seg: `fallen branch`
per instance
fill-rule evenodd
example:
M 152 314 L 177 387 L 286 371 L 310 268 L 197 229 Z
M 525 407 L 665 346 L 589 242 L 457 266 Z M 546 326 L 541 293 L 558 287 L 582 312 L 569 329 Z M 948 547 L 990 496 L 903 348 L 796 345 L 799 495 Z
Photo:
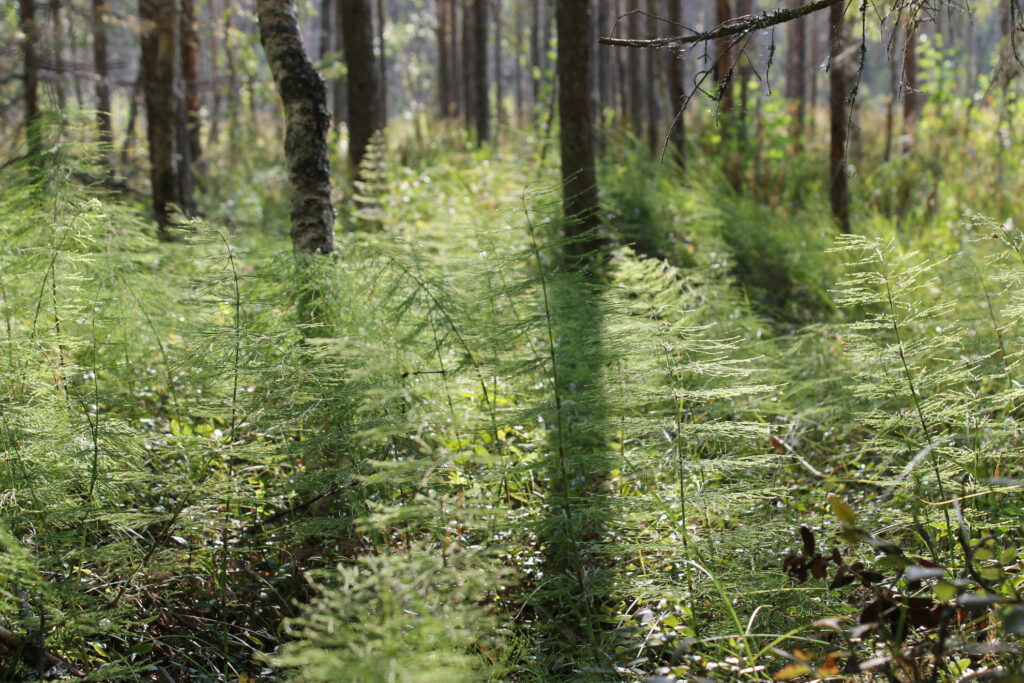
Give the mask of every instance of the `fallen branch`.
M 40 655 L 37 647 L 28 643 L 20 636 L 1 626 L 0 627 L 0 654 L 7 656 L 20 656 L 27 664 L 35 666 Z M 73 665 L 69 661 L 44 649 L 40 654 L 50 668 L 57 666 L 64 667 L 70 675 L 81 678 L 85 676 L 85 673 Z
M 814 0 L 816 1 L 792 9 L 782 8 L 765 12 L 760 15 L 749 15 L 733 19 L 710 30 L 685 36 L 645 39 L 632 39 L 608 37 L 598 38 L 601 44 L 621 47 L 646 48 L 672 47 L 716 40 L 750 33 L 800 18 L 829 7 L 844 0 Z

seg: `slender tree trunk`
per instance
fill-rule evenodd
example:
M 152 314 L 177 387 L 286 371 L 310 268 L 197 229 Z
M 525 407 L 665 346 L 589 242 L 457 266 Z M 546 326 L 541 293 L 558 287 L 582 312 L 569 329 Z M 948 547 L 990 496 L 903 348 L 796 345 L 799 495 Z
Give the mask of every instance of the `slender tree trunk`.
M 716 46 L 714 73 L 715 80 L 720 90 L 720 98 L 718 103 L 719 125 L 723 145 L 732 135 L 733 118 L 734 108 L 733 57 L 730 47 L 733 38 L 722 38 L 717 41 Z M 732 18 L 733 13 L 729 0 L 715 0 L 716 16 L 715 20 L 717 25 L 723 24 Z
M 347 82 L 338 77 L 333 80 L 333 121 L 336 129 L 340 129 L 340 124 L 346 120 L 348 103 L 347 94 Z M 333 19 L 333 32 L 335 36 L 335 51 L 339 54 L 344 53 L 344 37 L 343 16 L 344 12 L 342 5 L 348 0 L 335 0 Z
M 638 141 L 644 139 L 644 106 L 646 102 L 644 89 L 645 83 L 643 76 L 643 59 L 645 55 L 643 50 L 629 50 L 627 57 L 630 81 L 629 85 L 630 99 L 630 121 L 632 130 Z M 628 19 L 631 38 L 639 38 L 643 36 L 643 28 L 642 17 L 638 14 L 631 14 Z
M 923 97 L 917 89 L 918 85 L 916 49 L 917 37 L 917 18 L 911 13 L 906 16 L 904 26 L 904 64 L 903 73 L 904 79 L 903 98 L 903 153 L 908 153 L 912 145 L 913 134 L 923 105 Z
M 802 149 L 806 116 L 806 109 L 807 89 L 806 85 L 807 65 L 807 17 L 790 22 L 787 26 L 790 43 L 787 55 L 787 81 L 786 94 L 792 103 L 791 111 L 793 116 L 792 136 L 794 145 L 797 150 Z M 795 8 L 801 4 L 801 0 L 792 0 L 791 6 Z
M 54 58 L 54 87 L 58 108 L 62 110 L 66 109 L 66 95 L 65 91 L 66 73 L 64 58 L 64 42 L 61 11 L 63 6 L 62 0 L 49 0 L 49 5 L 51 25 L 52 47 Z
M 669 52 L 668 61 L 669 101 L 672 107 L 671 114 L 675 119 L 670 134 L 671 141 L 681 166 L 685 167 L 686 156 L 685 139 L 686 132 L 685 125 L 685 118 L 682 111 L 685 95 L 685 63 L 683 59 L 684 53 Z M 668 18 L 673 24 L 672 30 L 677 32 L 683 21 L 683 0 L 668 0 Z
M 848 108 L 846 100 L 849 88 L 846 76 L 847 70 L 845 64 L 841 63 L 840 57 L 846 45 L 844 26 L 844 3 L 839 2 L 830 6 L 830 58 L 829 67 L 831 142 L 830 147 L 830 200 L 832 211 L 841 231 L 845 233 L 851 233 L 849 210 L 849 194 L 845 163 L 848 129 Z
M 556 14 L 558 52 L 557 71 L 559 83 L 559 110 L 561 118 L 561 162 L 567 237 L 577 236 L 598 225 L 598 195 L 595 162 L 593 120 L 588 88 L 591 67 L 590 60 L 591 51 L 586 31 L 579 30 L 589 23 L 589 0 L 558 0 Z M 574 245 L 578 253 L 587 251 L 594 245 L 589 243 Z
M 544 0 L 536 0 L 530 3 L 532 12 L 531 17 L 531 69 L 533 118 L 539 117 L 540 90 L 543 71 L 541 36 L 541 23 L 540 19 L 542 12 L 541 5 Z
M 226 0 L 222 20 L 224 39 L 225 60 L 228 73 L 227 96 L 226 104 L 228 109 L 228 139 L 229 149 L 228 154 L 229 164 L 233 167 L 237 160 L 240 147 L 239 103 L 238 96 L 240 81 L 235 55 L 232 24 L 232 6 L 230 0 Z
M 451 100 L 449 73 L 448 37 L 449 32 L 448 19 L 448 10 L 447 5 L 450 0 L 437 0 L 437 26 L 436 33 L 438 48 L 438 82 L 439 86 L 438 99 L 438 105 L 441 118 L 446 118 L 450 116 Z
M 108 168 L 111 163 L 111 150 L 113 142 L 107 47 L 106 18 L 106 0 L 92 0 L 93 59 L 96 76 L 96 100 L 97 124 L 102 155 Z
M 218 48 L 220 20 L 220 16 L 217 6 L 217 0 L 209 0 L 207 6 L 209 21 L 209 60 L 211 91 L 210 121 L 207 134 L 207 147 L 215 144 L 219 138 L 219 130 L 223 99 L 220 77 L 220 52 Z
M 128 167 L 131 153 L 134 143 L 139 107 L 139 100 L 144 88 L 144 83 L 145 73 L 143 69 L 139 74 L 133 87 L 130 95 L 130 99 L 128 120 L 126 125 L 125 136 L 122 146 L 120 160 L 122 167 Z
M 184 103 L 188 146 L 192 165 L 195 165 L 201 156 L 202 149 L 200 133 L 201 127 L 199 80 L 199 39 L 196 14 L 195 0 L 181 0 L 181 44 L 182 76 L 184 84 Z
M 140 0 L 139 15 L 144 27 L 142 35 L 142 65 L 151 168 L 151 179 L 154 213 L 162 238 L 171 239 L 167 228 L 171 222 L 170 211 L 173 204 L 182 204 L 179 184 L 176 152 L 175 87 L 178 16 L 174 0 Z
M 488 72 L 487 47 L 488 26 L 487 15 L 488 0 L 474 0 L 473 4 L 474 14 L 473 24 L 474 32 L 473 36 L 474 40 L 473 56 L 474 60 L 473 78 L 475 126 L 478 147 L 490 141 L 490 113 L 487 77 Z
M 331 183 L 327 144 L 327 136 L 331 120 L 326 104 L 326 91 L 323 80 L 312 64 L 303 46 L 296 17 L 295 0 L 257 0 L 260 40 L 284 106 L 286 123 L 285 150 L 290 188 L 291 214 L 291 237 L 294 251 L 301 253 L 329 253 L 333 251 L 333 234 L 334 212 L 331 202 Z M 372 67 L 372 45 L 369 65 Z
M 377 39 L 379 50 L 379 86 L 378 90 L 380 102 L 379 107 L 379 125 L 383 128 L 387 123 L 387 63 L 386 48 L 384 37 L 387 19 L 384 0 L 377 0 L 376 4 L 378 21 L 377 26 Z
M 522 3 L 515 2 L 514 5 L 515 27 L 514 50 L 514 77 L 515 121 L 516 125 L 522 124 L 525 109 L 522 67 L 522 62 L 524 50 L 523 37 L 525 29 L 524 14 Z
M 38 94 L 39 88 L 39 63 L 36 48 L 38 41 L 38 27 L 36 21 L 36 6 L 34 0 L 20 0 L 19 9 L 19 22 L 22 35 L 24 101 L 27 153 L 38 163 L 38 157 L 42 152 L 42 144 L 40 126 L 40 114 Z
M 816 116 L 818 99 L 818 73 L 821 67 L 822 59 L 820 33 L 820 25 L 821 21 L 819 13 L 813 13 L 810 18 L 810 39 L 811 67 L 808 74 L 809 82 L 808 102 L 809 108 L 808 127 L 810 136 L 814 138 L 817 120 Z
M 463 125 L 468 129 L 472 127 L 476 120 L 475 94 L 474 83 L 474 71 L 473 67 L 475 59 L 474 50 L 475 43 L 473 35 L 473 20 L 470 4 L 471 0 L 461 0 L 460 5 L 462 13 L 461 54 L 460 66 L 461 70 L 461 81 L 460 85 L 462 94 Z
M 377 76 L 379 72 L 375 66 L 373 46 L 372 13 L 369 0 L 344 0 L 341 5 L 344 45 L 347 68 L 349 147 L 350 172 L 354 178 L 357 174 L 368 144 L 375 131 L 380 129 L 381 119 L 378 107 L 379 101 Z
M 646 57 L 647 107 L 647 132 L 648 146 L 652 155 L 659 154 L 663 145 L 662 133 L 660 123 L 660 112 L 658 99 L 659 91 L 657 86 L 659 61 L 655 52 L 649 52 Z M 660 13 L 655 4 L 655 0 L 648 0 L 647 7 L 647 33 L 649 37 L 656 37 L 658 33 L 658 17 Z
M 895 110 L 899 92 L 899 81 L 897 63 L 895 59 L 891 58 L 888 61 L 890 95 L 887 103 L 885 125 L 885 143 L 883 161 L 889 162 L 892 155 L 892 146 L 894 134 L 894 126 Z
M 504 124 L 503 82 L 502 61 L 502 5 L 501 0 L 494 0 L 494 44 L 493 51 L 496 117 L 496 126 L 499 130 Z

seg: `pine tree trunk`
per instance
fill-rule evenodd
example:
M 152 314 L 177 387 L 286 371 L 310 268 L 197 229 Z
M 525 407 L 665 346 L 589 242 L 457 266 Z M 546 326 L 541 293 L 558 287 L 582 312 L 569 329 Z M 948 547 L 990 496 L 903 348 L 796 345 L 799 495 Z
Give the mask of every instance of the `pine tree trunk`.
M 96 74 L 96 100 L 97 124 L 103 159 L 110 167 L 113 141 L 107 46 L 106 19 L 106 0 L 92 0 L 92 21 L 94 70 Z
M 333 80 L 333 121 L 336 129 L 340 129 L 341 123 L 345 121 L 347 116 L 347 82 L 338 77 Z M 344 54 L 344 38 L 343 17 L 344 11 L 342 7 L 348 0 L 335 0 L 333 19 L 333 32 L 335 36 L 335 51 L 339 54 Z
M 734 108 L 733 57 L 731 48 L 732 38 L 722 38 L 717 41 L 716 48 L 714 71 L 714 78 L 720 90 L 720 98 L 718 104 L 719 125 L 723 146 L 732 135 L 733 116 Z M 729 0 L 715 0 L 716 17 L 715 21 L 717 25 L 723 24 L 732 18 L 732 10 Z
M 830 201 L 832 211 L 841 231 L 845 233 L 851 233 L 849 210 L 849 194 L 845 163 L 848 129 L 848 108 L 846 100 L 849 88 L 846 76 L 846 65 L 840 62 L 840 57 L 846 45 L 844 27 L 844 3 L 838 2 L 830 6 L 830 60 L 829 64 L 831 140 L 830 149 Z
M 496 116 L 496 126 L 499 130 L 504 123 L 503 83 L 502 60 L 502 7 L 501 0 L 494 0 L 494 44 L 493 51 Z
M 201 155 L 202 148 L 200 135 L 201 131 L 199 80 L 199 39 L 195 6 L 195 0 L 181 0 L 181 44 L 182 76 L 184 84 L 184 104 L 186 120 L 187 141 L 192 165 L 196 164 Z
M 476 120 L 475 92 L 474 83 L 474 71 L 473 66 L 475 62 L 473 32 L 473 18 L 470 5 L 471 0 L 462 0 L 460 4 L 462 12 L 461 57 L 460 63 L 461 69 L 461 81 L 460 85 L 462 97 L 463 124 L 467 130 L 473 126 Z
M 904 59 L 903 126 L 903 153 L 909 152 L 912 144 L 913 135 L 923 104 L 923 97 L 917 90 L 918 85 L 916 49 L 917 38 L 916 19 L 912 14 L 905 17 L 904 30 Z
M 567 237 L 577 236 L 598 224 L 598 194 L 595 164 L 593 121 L 588 88 L 591 67 L 590 60 L 591 51 L 586 30 L 581 32 L 580 27 L 589 24 L 589 0 L 558 0 L 556 14 L 558 53 L 557 67 L 561 124 L 561 162 Z M 575 245 L 576 252 L 585 252 L 591 248 L 591 244 Z
M 449 73 L 448 35 L 449 33 L 447 0 L 437 0 L 437 24 L 436 33 L 438 48 L 438 82 L 439 86 L 438 99 L 438 105 L 441 118 L 447 118 L 451 112 L 451 99 Z
M 684 53 L 669 52 L 668 61 L 669 101 L 672 107 L 671 114 L 674 118 L 673 126 L 670 132 L 671 141 L 681 166 L 685 167 L 686 152 L 685 145 L 685 118 L 682 109 L 685 97 L 685 64 L 683 60 Z M 673 24 L 672 30 L 677 32 L 683 21 L 683 0 L 668 0 L 669 6 L 667 16 Z
M 382 129 L 387 123 L 387 61 L 384 37 L 387 19 L 384 0 L 377 0 L 377 40 L 379 51 L 379 85 L 378 89 L 379 99 L 379 125 Z
M 64 42 L 61 12 L 63 5 L 62 0 L 50 0 L 49 4 L 52 35 L 52 48 L 54 56 L 54 87 L 58 108 L 62 110 L 66 109 L 66 94 L 65 90 L 66 72 L 64 58 Z
M 535 119 L 539 114 L 540 89 L 543 70 L 541 36 L 541 4 L 543 0 L 536 0 L 530 3 L 532 11 L 531 18 L 531 58 L 532 104 L 533 113 L 531 118 Z
M 648 147 L 652 155 L 659 155 L 663 145 L 660 124 L 660 112 L 658 99 L 659 91 L 657 85 L 659 60 L 656 53 L 650 51 L 646 56 L 647 108 L 647 133 Z M 658 17 L 660 13 L 655 5 L 655 0 L 648 0 L 647 7 L 647 35 L 652 38 L 658 36 Z
M 793 115 L 792 135 L 795 146 L 798 150 L 802 148 L 805 124 L 807 91 L 806 83 L 807 65 L 807 18 L 801 18 L 789 23 L 787 27 L 789 34 L 790 43 L 787 58 L 787 84 L 786 93 L 794 105 L 792 109 Z M 798 7 L 803 0 L 792 0 L 791 7 Z
M 296 15 L 295 0 L 258 0 L 257 7 L 261 42 L 284 107 L 286 124 L 285 149 L 290 188 L 291 214 L 291 237 L 294 251 L 302 253 L 329 253 L 333 251 L 333 234 L 334 212 L 331 202 L 331 182 L 327 145 L 330 117 L 326 104 L 326 90 L 323 80 L 309 59 L 301 40 Z M 372 49 L 370 63 L 372 73 Z
M 369 0 L 346 0 L 341 4 L 345 54 L 347 67 L 349 147 L 350 173 L 354 176 L 358 173 L 362 159 L 372 136 L 380 127 L 380 121 L 378 89 L 379 85 L 377 78 L 379 72 L 375 64 L 373 45 L 372 12 Z
M 171 206 L 175 204 L 182 205 L 181 187 L 178 181 L 178 160 L 176 155 L 175 84 L 178 17 L 175 0 L 139 0 L 139 15 L 144 27 L 141 39 L 144 98 L 146 107 L 154 217 L 159 225 L 161 238 L 170 239 L 170 233 L 166 230 L 171 222 L 170 216 Z
M 487 76 L 488 72 L 487 47 L 488 26 L 487 13 L 488 0 L 474 0 L 473 5 L 474 12 L 473 27 L 474 46 L 473 51 L 473 78 L 475 127 L 478 147 L 490 141 L 490 114 Z
M 19 22 L 22 35 L 23 69 L 23 93 L 27 149 L 28 155 L 38 162 L 38 156 L 42 151 L 42 144 L 40 127 L 40 115 L 38 94 L 39 88 L 39 63 L 36 48 L 38 40 L 38 27 L 36 21 L 36 8 L 34 0 L 21 0 L 19 6 Z

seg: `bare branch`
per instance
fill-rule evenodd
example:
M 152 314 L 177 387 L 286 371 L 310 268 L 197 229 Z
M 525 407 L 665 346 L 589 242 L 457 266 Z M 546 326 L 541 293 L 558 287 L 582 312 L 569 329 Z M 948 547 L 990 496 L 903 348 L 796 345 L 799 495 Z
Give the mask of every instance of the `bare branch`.
M 824 9 L 844 0 L 814 0 L 814 1 L 796 8 L 782 8 L 756 15 L 749 15 L 733 19 L 708 31 L 682 36 L 647 39 L 632 39 L 608 37 L 602 37 L 598 40 L 601 44 L 621 47 L 642 48 L 650 48 L 671 47 L 711 41 L 750 33 L 794 20 Z

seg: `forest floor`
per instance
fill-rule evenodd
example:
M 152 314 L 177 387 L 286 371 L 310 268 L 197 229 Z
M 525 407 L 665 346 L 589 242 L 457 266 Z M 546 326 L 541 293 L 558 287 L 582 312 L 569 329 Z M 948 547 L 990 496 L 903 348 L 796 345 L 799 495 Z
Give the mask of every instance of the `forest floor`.
M 206 219 L 190 224 L 178 243 L 157 243 L 137 208 L 74 184 L 75 149 L 53 162 L 42 194 L 13 167 L 0 210 L 4 331 L 0 381 L 3 502 L 0 627 L 57 658 L 55 672 L 81 669 L 97 680 L 517 680 L 807 680 L 834 677 L 945 680 L 1020 675 L 1022 652 L 1020 373 L 1024 237 L 1010 219 L 1013 186 L 958 190 L 908 162 L 864 173 L 857 237 L 836 237 L 811 171 L 767 155 L 761 170 L 728 181 L 712 155 L 694 154 L 687 174 L 626 141 L 608 137 L 601 171 L 605 250 L 584 272 L 565 268 L 554 143 L 535 133 L 514 134 L 496 149 L 471 150 L 449 129 L 397 131 L 386 149 L 374 149 L 359 207 L 343 199 L 337 256 L 302 269 L 289 258 L 285 173 L 272 152 L 209 171 Z M 30 659 L 8 655 L 0 667 L 6 679 L 25 675 Z M 317 326 L 302 326 L 295 312 L 298 302 L 316 301 Z M 885 208 L 898 200 L 912 207 L 894 218 Z

